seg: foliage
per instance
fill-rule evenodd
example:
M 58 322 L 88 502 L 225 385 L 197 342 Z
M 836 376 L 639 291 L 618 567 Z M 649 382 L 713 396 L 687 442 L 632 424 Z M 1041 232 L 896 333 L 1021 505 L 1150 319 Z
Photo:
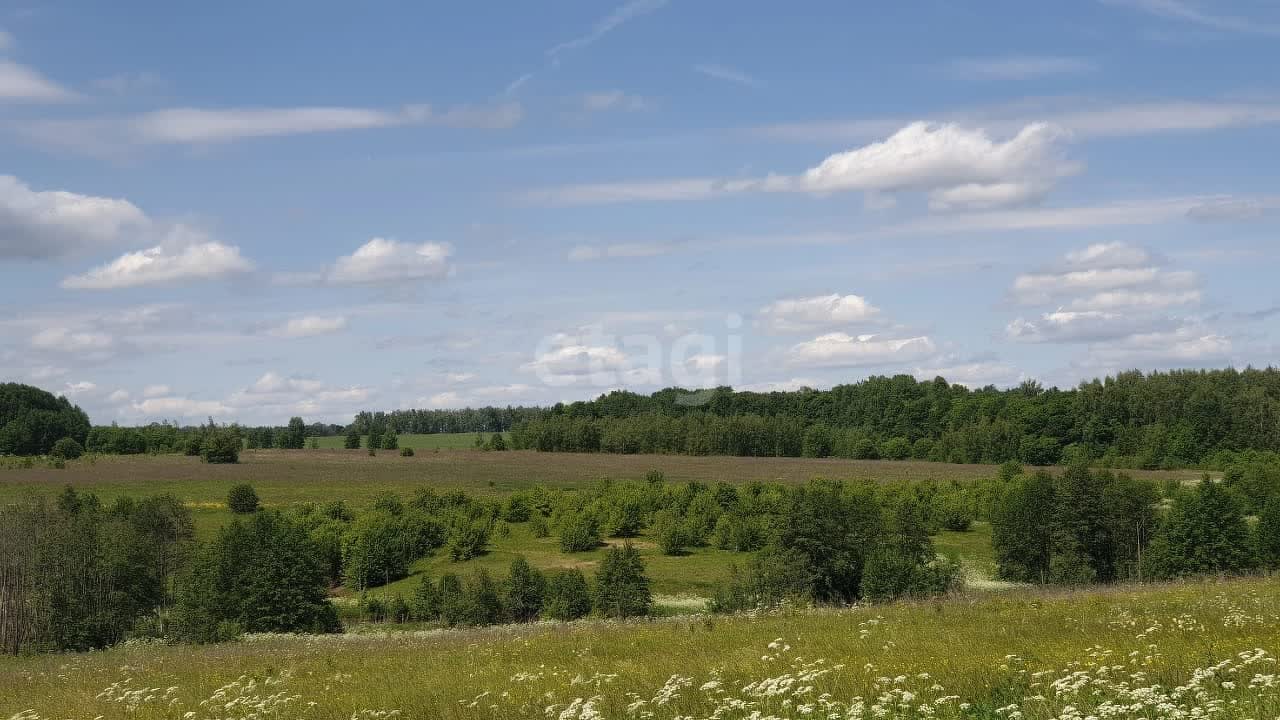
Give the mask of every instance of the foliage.
M 1271 496 L 1264 505 L 1255 528 L 1256 547 L 1257 557 L 1261 565 L 1270 571 L 1280 570 L 1280 494 Z
M 232 486 L 228 493 L 226 503 L 229 510 L 234 513 L 245 514 L 256 512 L 259 508 L 259 498 L 255 490 L 251 485 L 242 483 Z
M 415 454 L 414 448 L 406 446 L 401 448 L 399 453 L 401 457 L 413 457 Z
M 1152 575 L 1160 579 L 1214 573 L 1236 573 L 1253 567 L 1255 563 L 1249 529 L 1239 501 L 1222 485 L 1206 478 L 1191 492 L 1185 493 L 1176 499 L 1166 519 L 1161 524 L 1150 551 Z
M 32 386 L 13 383 L 0 383 L 0 455 L 34 455 L 49 454 L 56 442 L 64 438 L 71 438 L 82 445 L 86 442 L 90 427 L 87 415 L 77 406 L 72 405 L 65 397 L 56 397 L 51 393 Z
M 541 611 L 546 590 L 546 580 L 540 572 L 531 566 L 523 556 L 517 556 L 511 565 L 504 587 L 504 604 L 509 617 L 516 622 L 529 622 L 536 619 Z
M 344 449 L 360 449 L 362 436 L 357 427 L 353 424 L 347 431 L 344 437 Z
M 84 454 L 84 449 L 80 442 L 70 437 L 64 437 L 55 442 L 50 450 L 49 454 L 54 457 L 65 460 L 74 460 L 79 458 Z
M 231 464 L 238 463 L 241 446 L 241 440 L 239 436 L 227 430 L 215 430 L 205 436 L 202 443 L 200 456 L 204 462 L 212 464 Z
M 178 602 L 174 612 L 175 633 L 180 639 L 196 642 L 210 642 L 223 639 L 225 623 L 232 623 L 247 632 L 336 632 L 341 630 L 334 608 L 326 598 L 327 580 L 320 552 L 301 525 L 276 512 L 261 512 L 245 522 L 237 520 L 220 530 L 216 539 L 202 548 L 189 570 L 178 582 Z
M 600 545 L 601 541 L 600 523 L 595 513 L 585 509 L 570 509 L 561 516 L 558 521 L 559 543 L 561 550 L 565 552 L 583 552 L 594 549 Z
M 596 575 L 593 602 L 595 612 L 606 617 L 623 618 L 648 614 L 652 601 L 644 564 L 638 552 L 630 542 L 626 542 L 621 548 L 613 547 L 607 552 Z
M 590 613 L 592 606 L 592 596 L 586 580 L 581 571 L 575 568 L 554 573 L 548 580 L 542 612 L 546 618 L 564 621 L 571 621 L 584 617 Z

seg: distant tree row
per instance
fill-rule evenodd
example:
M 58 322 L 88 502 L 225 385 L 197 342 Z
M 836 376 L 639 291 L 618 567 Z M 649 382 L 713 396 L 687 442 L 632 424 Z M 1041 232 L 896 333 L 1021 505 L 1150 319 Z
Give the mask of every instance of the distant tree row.
M 665 453 L 915 459 L 965 463 L 1001 463 L 1012 460 L 1043 466 L 1086 456 L 1112 467 L 1161 468 L 1199 465 L 1220 468 L 1247 456 L 1274 460 L 1280 451 L 1280 369 L 1260 369 L 1129 373 L 1087 382 L 1072 390 L 1045 389 L 1031 380 L 1007 391 L 990 387 L 974 390 L 943 380 L 919 381 L 909 376 L 877 377 L 827 390 L 757 393 L 720 388 L 694 392 L 671 388 L 646 396 L 618 390 L 591 401 L 560 405 L 516 425 L 511 436 L 517 448 L 577 452 Z
M 440 410 L 397 410 L 390 412 L 362 411 L 355 416 L 353 426 L 359 434 L 366 435 L 376 432 L 380 434 L 390 430 L 403 434 L 470 433 L 478 432 L 487 433 L 506 432 L 521 422 L 541 416 L 547 412 L 545 408 L 531 407 L 504 407 L 489 407 Z

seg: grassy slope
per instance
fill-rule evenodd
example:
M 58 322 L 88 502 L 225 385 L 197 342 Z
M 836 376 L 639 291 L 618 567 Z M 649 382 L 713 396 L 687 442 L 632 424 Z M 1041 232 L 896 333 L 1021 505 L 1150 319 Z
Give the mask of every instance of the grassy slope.
M 580 713 L 559 714 L 577 698 L 590 699 L 605 718 L 630 718 L 625 706 L 641 698 L 655 718 L 703 717 L 740 699 L 747 707 L 721 716 L 735 719 L 757 708 L 767 715 L 802 717 L 801 705 L 828 703 L 827 711 L 843 713 L 854 696 L 867 698 L 866 718 L 878 696 L 892 691 L 891 717 L 918 716 L 919 703 L 939 699 L 932 712 L 938 718 L 1011 717 L 994 709 L 1015 703 L 1028 720 L 1059 716 L 1067 704 L 1101 717 L 1096 705 L 1109 698 L 1131 703 L 1159 701 L 1123 690 L 1118 683 L 1168 688 L 1189 682 L 1194 669 L 1237 658 L 1175 700 L 1185 712 L 1221 699 L 1219 718 L 1267 718 L 1280 714 L 1280 685 L 1272 658 L 1244 662 L 1236 654 L 1260 648 L 1273 656 L 1280 648 L 1280 585 L 1263 580 L 1053 593 L 1029 591 L 918 604 L 734 618 L 689 618 L 619 624 L 592 622 L 474 630 L 311 637 L 271 637 L 215 647 L 130 646 L 83 655 L 0 658 L 0 718 L 32 708 L 35 717 L 178 718 L 190 710 L 198 717 L 306 717 L 318 720 L 376 716 L 365 711 L 398 710 L 404 718 L 475 718 L 586 717 Z M 99 695 L 114 683 L 138 690 L 134 705 Z M 1075 680 L 1055 688 L 1051 681 L 1078 672 Z M 1120 716 L 1158 717 L 1153 708 Z

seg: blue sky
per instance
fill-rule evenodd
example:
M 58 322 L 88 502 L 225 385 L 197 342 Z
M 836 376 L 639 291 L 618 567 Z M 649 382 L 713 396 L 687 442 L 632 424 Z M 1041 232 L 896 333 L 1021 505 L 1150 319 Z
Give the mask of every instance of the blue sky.
M 1270 1 L 1114 0 L 1072 3 L 907 3 L 546 0 L 534 3 L 209 4 L 40 2 L 0 6 L 0 377 L 42 385 L 82 404 L 96 421 L 203 420 L 281 423 L 291 415 L 343 423 L 358 409 L 558 402 L 625 387 L 645 392 L 667 386 L 822 387 L 895 372 L 1003 387 L 1030 378 L 1061 387 L 1116 370 L 1268 365 L 1276 355 L 1280 132 L 1280 8 Z

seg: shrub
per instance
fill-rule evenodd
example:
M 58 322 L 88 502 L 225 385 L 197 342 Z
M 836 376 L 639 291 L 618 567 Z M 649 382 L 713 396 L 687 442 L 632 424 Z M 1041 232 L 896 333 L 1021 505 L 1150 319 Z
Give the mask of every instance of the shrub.
M 530 520 L 530 531 L 535 538 L 544 538 L 550 536 L 550 528 L 548 523 L 546 517 L 540 514 L 534 514 Z
M 487 444 L 487 449 L 495 451 L 503 451 L 507 450 L 507 445 L 504 436 L 500 433 L 494 433 L 490 438 Z
M 55 442 L 50 451 L 50 455 L 56 458 L 64 460 L 72 460 L 77 459 L 83 455 L 84 450 L 82 445 L 73 438 L 68 437 L 64 437 Z
M 400 448 L 400 457 L 413 457 L 415 454 L 414 448 L 408 446 Z
M 746 571 L 742 572 L 735 566 L 730 568 L 730 580 L 716 589 L 711 604 L 712 612 L 733 612 L 773 606 L 785 601 L 806 604 L 813 599 L 813 587 L 818 578 L 818 574 L 805 555 L 797 551 L 770 546 L 751 558 Z
M 449 556 L 455 562 L 469 560 L 483 554 L 489 541 L 489 530 L 487 525 L 480 522 L 457 523 L 451 530 L 446 544 Z
M 436 587 L 429 576 L 424 574 L 421 578 L 410 603 L 412 618 L 421 621 L 430 621 L 437 620 L 440 615 L 440 606 L 439 597 Z
M 351 589 L 360 590 L 386 584 L 407 576 L 410 557 L 400 523 L 397 517 L 387 511 L 375 511 L 359 515 L 342 537 L 342 566 L 346 585 Z
M 645 573 L 645 568 L 637 550 L 628 541 L 622 548 L 612 547 L 606 555 L 597 574 L 593 607 L 602 616 L 620 618 L 648 615 L 652 602 L 648 579 Z
M 663 555 L 674 556 L 684 554 L 688 544 L 688 537 L 685 525 L 674 511 L 670 508 L 661 510 L 655 514 L 652 529 L 652 533 L 656 538 Z
M 353 425 L 347 432 L 344 438 L 344 449 L 359 449 L 361 445 L 361 436 L 357 428 Z
M 399 448 L 398 441 L 398 435 L 393 431 L 388 431 L 381 439 L 381 448 L 388 450 L 395 450 Z
M 367 451 L 367 455 L 371 457 L 373 457 L 377 455 L 377 453 L 375 447 L 371 446 L 370 446 Z
M 233 464 L 238 463 L 238 457 L 242 442 L 238 436 L 228 431 L 223 430 L 210 432 L 206 435 L 202 444 L 200 454 L 203 461 L 212 464 Z
M 1263 566 L 1270 571 L 1280 569 L 1280 495 L 1274 495 L 1264 505 L 1255 529 L 1255 534 L 1258 559 Z
M 591 611 L 592 599 L 586 580 L 580 570 L 574 568 L 551 576 L 548 581 L 543 603 L 543 615 L 552 619 L 567 621 L 575 620 L 584 617 Z
M 564 553 L 583 552 L 595 549 L 601 542 L 601 536 L 599 522 L 594 513 L 584 510 L 576 510 L 561 518 L 559 532 L 560 548 Z
M 237 484 L 230 489 L 227 498 L 227 507 L 232 513 L 245 514 L 256 512 L 259 508 L 259 498 L 252 486 L 248 484 Z
M 526 522 L 530 519 L 531 511 L 531 506 L 528 496 L 522 493 L 515 493 L 509 497 L 505 503 L 503 510 L 503 518 L 509 522 L 516 523 Z

